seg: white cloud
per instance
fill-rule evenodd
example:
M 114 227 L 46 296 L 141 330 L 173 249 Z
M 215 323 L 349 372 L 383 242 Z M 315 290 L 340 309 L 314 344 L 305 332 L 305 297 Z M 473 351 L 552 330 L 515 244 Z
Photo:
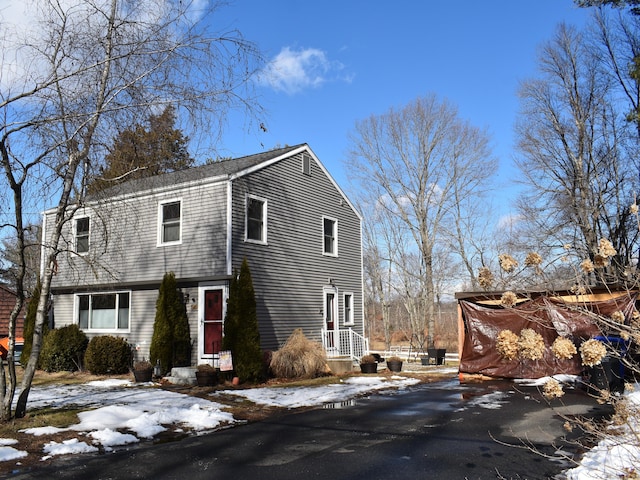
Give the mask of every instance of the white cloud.
M 24 48 L 27 44 L 41 47 L 49 42 L 48 31 L 58 19 L 56 14 L 51 12 L 37 0 L 0 0 L 0 36 L 2 48 L 0 52 L 0 89 L 6 94 L 11 90 L 31 89 L 37 83 L 49 77 L 51 67 L 34 48 Z M 182 21 L 174 21 L 170 32 L 177 36 L 203 18 L 207 12 L 209 0 L 194 0 L 184 6 L 177 7 L 172 0 L 148 0 L 144 2 L 119 4 L 121 21 L 120 35 L 131 35 L 132 38 L 143 37 L 145 31 L 150 32 L 168 20 L 177 18 Z M 54 3 L 56 9 L 68 16 L 67 22 L 71 32 L 66 39 L 70 40 L 71 34 L 84 33 L 94 34 L 89 25 L 95 30 L 106 29 L 106 20 L 104 13 L 110 10 L 110 0 L 96 0 L 92 2 L 81 0 L 60 0 Z M 57 67 L 63 72 L 65 65 L 73 71 L 73 59 L 66 58 L 69 64 L 64 63 Z
M 329 60 L 325 52 L 319 49 L 311 48 L 296 50 L 285 46 L 267 65 L 259 76 L 259 82 L 276 90 L 292 94 L 308 88 L 316 88 L 333 79 L 343 67 L 341 63 Z M 349 77 L 344 79 L 349 82 Z
M 510 213 L 512 214 L 504 215 L 499 218 L 497 224 L 498 229 L 511 229 L 515 227 L 519 223 L 525 219 L 522 215 L 518 214 Z

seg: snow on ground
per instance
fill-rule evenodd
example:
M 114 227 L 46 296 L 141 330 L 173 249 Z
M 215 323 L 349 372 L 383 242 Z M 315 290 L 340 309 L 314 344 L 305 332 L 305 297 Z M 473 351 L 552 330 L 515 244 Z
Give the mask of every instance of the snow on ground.
M 580 465 L 566 472 L 567 480 L 605 480 L 617 478 L 640 478 L 640 472 L 640 417 L 640 384 L 636 383 L 631 391 L 625 394 L 630 404 L 630 414 L 625 425 L 611 431 L 611 435 L 602 439 L 597 446 L 585 454 L 581 461 Z
M 75 407 L 87 408 L 78 414 L 79 423 L 63 428 L 49 426 L 26 429 L 22 432 L 38 436 L 73 430 L 83 437 L 59 442 L 52 441 L 46 444 L 43 449 L 44 459 L 56 455 L 85 453 L 99 451 L 98 445 L 108 452 L 115 447 L 139 442 L 141 438 L 150 438 L 167 429 L 166 425 L 177 425 L 181 428 L 189 428 L 200 432 L 214 429 L 222 424 L 231 424 L 236 421 L 230 413 L 223 411 L 224 405 L 218 402 L 156 388 L 150 383 L 142 386 L 126 380 L 113 379 L 77 385 L 55 385 L 44 387 L 33 387 L 29 396 L 29 408 L 34 409 L 46 407 L 58 408 Z M 243 396 L 256 403 L 291 408 L 299 406 L 310 406 L 346 400 L 367 392 L 388 388 L 404 388 L 419 381 L 400 376 L 388 377 L 356 377 L 345 380 L 338 384 L 315 387 L 285 388 L 259 388 L 243 390 L 226 390 L 219 393 Z M 15 439 L 0 439 L 0 461 L 16 460 L 27 455 L 27 452 L 21 451 Z
M 351 377 L 334 384 L 327 385 L 322 387 L 286 387 L 264 388 L 241 390 L 230 390 L 219 392 L 243 397 L 255 403 L 277 407 L 292 408 L 313 406 L 344 401 L 362 394 L 372 391 L 390 388 L 402 388 L 419 383 L 418 379 L 397 376 L 393 376 L 388 379 L 384 377 Z
M 127 380 L 112 379 L 103 381 L 96 381 L 78 385 L 37 387 L 33 387 L 29 396 L 29 409 L 48 407 L 58 408 L 73 407 L 84 407 L 88 409 L 78 414 L 79 422 L 66 428 L 44 427 L 27 429 L 23 432 L 37 436 L 66 431 L 76 431 L 87 436 L 89 442 L 76 439 L 68 440 L 62 443 L 50 442 L 45 445 L 44 452 L 47 456 L 98 451 L 97 445 L 101 445 L 107 452 L 114 447 L 138 442 L 140 438 L 150 438 L 167 429 L 166 425 L 178 425 L 200 431 L 211 430 L 224 423 L 231 423 L 235 421 L 231 414 L 223 411 L 224 405 L 212 401 L 156 388 L 149 384 L 142 387 Z M 0 461 L 16 458 L 17 453 L 8 449 L 14 447 L 1 447 L 0 452 Z M 131 431 L 131 433 L 120 433 L 119 429 Z
M 213 429 L 222 424 L 231 424 L 236 421 L 231 414 L 223 411 L 224 405 L 217 402 L 156 388 L 149 384 L 143 386 L 124 380 L 93 381 L 82 385 L 33 387 L 29 397 L 29 409 L 47 407 L 58 408 L 73 407 L 87 408 L 78 415 L 80 422 L 65 429 L 51 427 L 29 428 L 25 432 L 34 435 L 41 435 L 64 431 L 76 431 L 81 438 L 73 438 L 59 443 L 52 440 L 43 447 L 43 459 L 55 455 L 97 452 L 100 446 L 107 452 L 115 447 L 139 442 L 141 438 L 150 438 L 172 425 L 177 428 L 189 428 L 199 432 Z M 385 389 L 402 389 L 418 382 L 418 380 L 401 376 L 354 376 L 333 384 L 309 387 L 270 387 L 222 391 L 211 394 L 212 400 L 221 393 L 243 397 L 258 404 L 289 408 L 305 407 L 346 401 L 369 392 Z M 637 435 L 640 428 L 637 412 L 622 429 L 622 435 L 609 436 L 584 456 L 580 465 L 566 472 L 567 480 L 601 480 L 620 477 L 621 473 L 640 464 L 640 452 Z M 15 439 L 0 439 L 0 461 L 18 460 L 28 454 L 20 450 Z M 479 406 L 490 405 L 499 408 L 502 399 L 488 393 L 485 398 L 474 399 Z M 636 384 L 635 389 L 626 394 L 640 412 L 640 385 Z M 541 385 L 547 379 L 542 379 L 534 384 Z
M 628 388 L 625 394 L 629 404 L 629 414 L 626 424 L 610 428 L 610 435 L 606 435 L 595 447 L 585 454 L 581 460 L 580 465 L 565 472 L 566 480 L 606 480 L 620 478 L 640 478 L 640 472 L 640 421 L 640 384 L 627 384 Z M 570 384 L 577 382 L 578 377 L 567 375 L 553 375 L 554 379 L 561 383 Z M 519 384 L 542 386 L 550 377 L 544 377 L 536 380 L 517 380 Z

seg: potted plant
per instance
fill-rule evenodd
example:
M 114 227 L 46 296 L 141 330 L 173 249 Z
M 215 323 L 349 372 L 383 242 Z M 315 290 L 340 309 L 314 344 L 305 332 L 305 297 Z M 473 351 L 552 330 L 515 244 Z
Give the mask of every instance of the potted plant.
M 377 365 L 376 358 L 372 355 L 364 355 L 361 359 L 360 363 L 361 373 L 377 373 Z
M 133 370 L 134 378 L 136 382 L 150 382 L 152 379 L 153 371 L 153 367 L 151 363 L 145 360 L 135 362 L 133 366 Z
M 212 386 L 216 385 L 217 381 L 217 373 L 216 369 L 212 365 L 206 364 L 201 364 L 197 366 L 196 373 L 197 386 Z
M 389 371 L 394 372 L 401 372 L 403 362 L 401 358 L 396 356 L 392 356 L 386 360 L 386 364 Z

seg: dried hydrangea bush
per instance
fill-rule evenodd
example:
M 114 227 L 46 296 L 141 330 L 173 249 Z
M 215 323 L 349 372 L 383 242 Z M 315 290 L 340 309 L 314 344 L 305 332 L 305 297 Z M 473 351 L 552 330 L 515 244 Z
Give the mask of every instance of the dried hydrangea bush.
M 513 272 L 518 265 L 517 260 L 509 254 L 500 254 L 498 258 L 499 260 L 500 266 L 505 272 L 509 273 Z
M 624 323 L 625 321 L 625 316 L 623 312 L 619 311 L 616 311 L 611 314 L 611 318 L 614 322 L 619 323 Z
M 502 294 L 500 301 L 501 305 L 502 305 L 506 307 L 513 307 L 517 302 L 517 296 L 514 292 L 510 291 L 507 291 Z
M 518 341 L 519 354 L 521 358 L 531 360 L 538 360 L 544 357 L 545 346 L 543 337 L 532 329 L 523 329 L 520 334 Z
M 499 354 L 503 359 L 508 360 L 513 360 L 517 358 L 518 354 L 518 336 L 510 330 L 503 330 L 498 333 L 497 340 L 496 349 Z
M 478 274 L 478 279 L 479 285 L 483 288 L 488 289 L 493 285 L 494 279 L 493 274 L 490 269 L 486 267 L 481 267 Z
M 563 396 L 565 392 L 559 382 L 555 379 L 551 378 L 544 384 L 542 392 L 545 398 L 549 400 L 555 398 L 559 398 Z
M 529 252 L 526 257 L 525 260 L 525 266 L 538 266 L 542 263 L 542 259 L 541 255 L 536 252 Z
M 573 342 L 569 339 L 565 337 L 557 337 L 552 344 L 551 349 L 555 357 L 561 360 L 566 360 L 570 359 L 577 354 L 577 349 Z
M 603 343 L 598 340 L 594 339 L 589 339 L 583 343 L 580 347 L 580 352 L 582 360 L 582 364 L 586 366 L 591 367 L 600 364 L 606 355 L 606 347 Z

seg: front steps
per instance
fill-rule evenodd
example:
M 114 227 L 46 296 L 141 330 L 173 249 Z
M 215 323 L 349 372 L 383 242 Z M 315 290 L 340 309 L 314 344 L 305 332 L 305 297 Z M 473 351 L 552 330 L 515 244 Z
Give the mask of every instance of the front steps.
M 195 372 L 196 372 L 196 367 L 175 367 L 172 368 L 169 376 L 164 377 L 164 380 L 172 384 L 177 385 L 194 386 L 197 384 Z

